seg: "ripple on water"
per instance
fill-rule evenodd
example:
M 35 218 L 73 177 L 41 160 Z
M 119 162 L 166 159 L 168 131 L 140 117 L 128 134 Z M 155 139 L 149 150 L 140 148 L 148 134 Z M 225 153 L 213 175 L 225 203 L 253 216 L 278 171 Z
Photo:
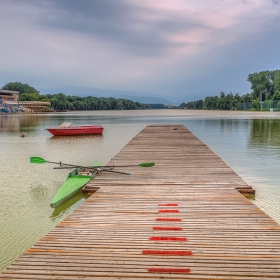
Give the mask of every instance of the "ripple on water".
M 280 224 L 280 199 L 276 196 L 277 197 L 271 196 L 264 196 L 264 195 L 260 198 L 262 199 L 256 199 L 254 202 L 255 206 L 256 205 L 263 211 L 268 215 L 276 222 L 279 224 Z
M 253 184 L 253 188 L 255 189 L 256 193 L 255 198 L 252 202 L 263 211 L 279 224 L 280 224 L 280 202 L 279 189 L 277 185 L 272 185 L 270 181 L 268 180 L 262 180 L 262 177 L 255 177 L 255 184 Z
M 16 216 L 11 214 L 11 218 L 1 219 L 1 240 L 14 240 L 14 242 L 6 242 L 1 245 L 1 255 L 5 256 L 5 258 L 1 258 L 1 267 L 5 267 L 15 259 L 13 258 L 20 256 L 23 252 L 25 250 L 32 246 L 37 239 L 38 238 L 34 238 L 37 233 L 30 227 L 30 223 L 21 223 L 22 218 L 27 215 L 24 210 Z M 25 244 L 25 246 L 18 246 L 19 239 L 21 243 Z

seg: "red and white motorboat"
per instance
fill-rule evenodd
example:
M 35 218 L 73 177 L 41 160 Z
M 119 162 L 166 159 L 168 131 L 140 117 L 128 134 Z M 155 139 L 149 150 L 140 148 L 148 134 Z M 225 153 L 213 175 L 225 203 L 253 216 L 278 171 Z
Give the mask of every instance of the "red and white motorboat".
M 98 125 L 77 126 L 71 126 L 70 127 L 71 123 L 67 123 L 63 122 L 59 127 L 50 128 L 46 128 L 49 132 L 55 136 L 62 136 L 81 135 L 85 135 L 102 134 L 104 129 L 102 126 Z

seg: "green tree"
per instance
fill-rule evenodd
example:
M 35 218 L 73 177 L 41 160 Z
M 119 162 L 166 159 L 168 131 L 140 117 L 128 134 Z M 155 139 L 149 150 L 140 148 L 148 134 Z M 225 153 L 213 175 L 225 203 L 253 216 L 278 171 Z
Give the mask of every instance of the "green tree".
M 246 94 L 242 97 L 242 101 L 245 102 L 252 102 L 252 94 L 246 93 L 248 94 Z
M 37 93 L 22 93 L 21 95 L 20 93 L 19 100 L 22 101 L 36 101 L 41 100 L 40 97 L 41 96 Z
M 260 110 L 260 105 L 259 98 L 257 98 L 252 101 L 253 103 L 253 110 Z
M 69 106 L 68 101 L 66 95 L 62 93 L 58 93 L 58 95 L 57 93 L 51 101 L 51 104 L 53 108 L 59 111 L 67 110 Z
M 273 74 L 274 78 L 274 94 L 273 99 L 276 100 L 280 100 L 280 70 L 276 70 L 276 72 L 275 70 Z
M 217 96 L 212 97 L 210 96 L 211 97 L 206 97 L 204 101 L 204 108 L 210 110 L 215 110 L 219 109 L 219 97 Z
M 11 82 L 6 84 L 1 88 L 4 90 L 18 91 L 20 95 L 23 93 L 35 93 L 39 94 L 39 91 L 35 89 L 35 88 L 28 85 L 29 84 L 24 84 L 20 82 Z
M 266 94 L 269 100 L 274 94 L 274 80 L 278 70 L 275 71 L 262 71 L 258 73 L 250 74 L 249 74 L 247 79 L 251 84 L 251 88 L 253 91 L 253 99 L 259 98 L 261 94 Z

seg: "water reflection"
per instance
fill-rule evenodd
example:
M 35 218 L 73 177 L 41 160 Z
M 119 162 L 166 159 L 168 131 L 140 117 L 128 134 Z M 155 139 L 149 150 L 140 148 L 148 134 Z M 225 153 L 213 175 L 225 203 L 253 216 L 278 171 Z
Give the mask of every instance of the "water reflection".
M 19 116 L 20 128 L 23 129 L 29 128 L 36 129 L 36 127 L 40 126 L 41 124 L 47 122 L 45 121 L 49 119 L 49 116 L 47 115 L 24 115 L 24 114 Z
M 271 146 L 280 147 L 280 121 L 277 119 L 255 119 L 253 120 L 252 121 L 252 126 L 249 144 L 253 146 Z
M 40 126 L 43 121 L 43 123 L 49 118 L 46 114 L 46 116 L 42 115 L 43 116 L 33 115 L 29 115 L 20 114 L 16 115 L 0 115 L 0 131 L 3 132 L 25 132 L 34 131 L 36 130 L 38 126 Z
M 54 221 L 59 218 L 63 216 L 67 213 L 73 208 L 75 208 L 79 205 L 83 203 L 83 201 L 89 197 L 89 196 L 82 193 L 82 190 L 75 195 L 70 198 L 60 205 L 54 209 L 50 217 L 50 219 Z
M 20 126 L 18 117 L 13 115 L 1 115 L 0 118 L 0 132 L 19 132 L 20 130 Z
M 103 138 L 103 135 L 97 134 L 95 135 L 82 135 L 66 136 L 52 136 L 48 139 L 51 141 L 75 141 L 86 140 L 95 139 L 93 138 L 99 139 Z

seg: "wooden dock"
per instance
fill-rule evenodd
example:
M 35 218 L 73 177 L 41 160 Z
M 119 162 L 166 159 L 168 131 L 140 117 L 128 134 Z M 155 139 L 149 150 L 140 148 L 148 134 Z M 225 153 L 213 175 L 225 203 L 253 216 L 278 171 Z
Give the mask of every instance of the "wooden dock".
M 135 280 L 154 279 L 250 279 L 259 280 L 280 279 L 280 226 L 245 197 L 240 191 L 249 195 L 254 190 L 245 182 L 221 159 L 182 125 L 150 125 L 133 138 L 108 164 L 122 165 L 153 161 L 157 164 L 151 168 L 131 167 L 113 169 L 132 173 L 131 176 L 114 173 L 102 172 L 83 189 L 90 193 L 98 190 L 67 218 L 13 263 L 0 275 L 0 279 L 102 279 L 106 280 L 121 279 Z

